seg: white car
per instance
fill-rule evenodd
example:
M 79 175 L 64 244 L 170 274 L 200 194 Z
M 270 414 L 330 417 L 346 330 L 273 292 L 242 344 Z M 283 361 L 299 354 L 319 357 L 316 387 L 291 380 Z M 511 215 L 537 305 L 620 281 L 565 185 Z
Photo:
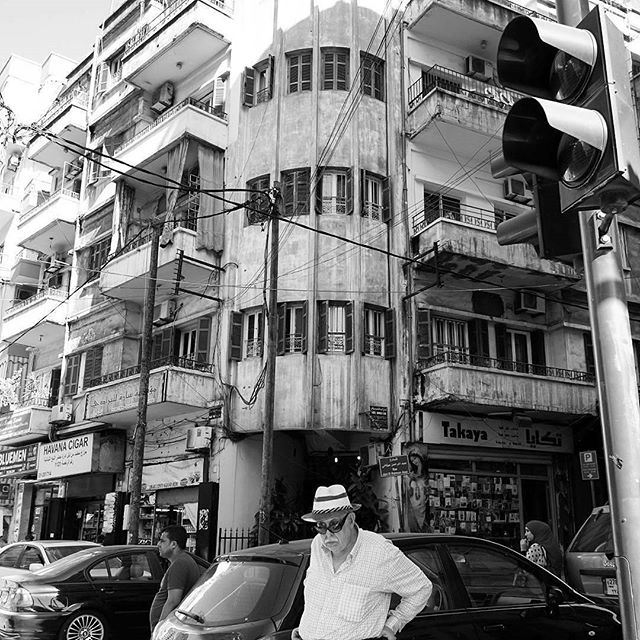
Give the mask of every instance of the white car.
M 62 558 L 81 550 L 100 545 L 91 542 L 67 540 L 37 540 L 12 543 L 0 549 L 0 577 L 29 573 Z

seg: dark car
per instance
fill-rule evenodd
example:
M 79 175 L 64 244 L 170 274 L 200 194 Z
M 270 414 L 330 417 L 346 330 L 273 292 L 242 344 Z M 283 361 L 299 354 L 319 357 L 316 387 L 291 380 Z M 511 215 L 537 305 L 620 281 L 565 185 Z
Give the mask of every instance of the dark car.
M 139 545 L 119 545 L 103 547 L 95 547 L 74 553 L 28 575 L 12 576 L 0 579 L 0 639 L 23 640 L 105 640 L 109 638 L 144 640 L 149 637 L 148 613 L 166 566 L 155 547 Z M 210 565 L 204 559 L 193 556 L 203 570 Z
M 450 640 L 460 638 L 467 640 L 566 640 L 579 638 L 622 639 L 620 622 L 613 612 L 596 605 L 551 573 L 504 546 L 477 538 L 432 534 L 389 534 L 388 538 L 411 558 L 432 581 L 434 588 L 426 607 L 399 635 L 399 640 Z M 221 640 L 229 638 L 287 640 L 299 621 L 303 606 L 303 579 L 309 562 L 310 540 L 248 549 L 219 557 L 177 609 L 155 628 L 152 640 Z

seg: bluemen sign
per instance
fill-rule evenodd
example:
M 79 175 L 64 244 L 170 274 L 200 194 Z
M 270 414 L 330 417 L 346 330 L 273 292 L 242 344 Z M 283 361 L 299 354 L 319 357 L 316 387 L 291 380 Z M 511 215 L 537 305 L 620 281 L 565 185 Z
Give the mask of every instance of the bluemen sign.
M 427 411 L 416 411 L 416 433 L 421 433 L 423 442 L 431 444 L 441 444 L 480 447 L 522 449 L 561 453 L 573 453 L 573 434 L 570 428 L 532 423 L 526 426 L 517 425 L 508 420 L 497 420 L 488 418 L 451 416 Z

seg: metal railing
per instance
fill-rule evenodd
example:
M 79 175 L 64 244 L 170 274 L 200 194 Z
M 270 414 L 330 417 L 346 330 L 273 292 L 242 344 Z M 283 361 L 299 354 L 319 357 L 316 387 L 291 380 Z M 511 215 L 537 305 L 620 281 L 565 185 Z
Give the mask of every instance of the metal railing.
M 455 221 L 487 230 L 494 231 L 501 220 L 496 220 L 496 215 L 494 211 L 484 209 L 470 205 L 461 204 L 457 205 L 457 210 L 453 210 L 453 208 L 442 205 L 442 198 L 439 206 L 430 211 L 426 210 L 412 217 L 412 226 L 414 235 L 419 233 L 436 220 L 443 219 Z
M 12 305 L 6 310 L 7 315 L 10 314 L 15 313 L 32 305 L 44 299 L 66 300 L 68 293 L 66 290 L 55 288 L 47 288 L 42 289 L 27 299 L 14 301 Z
M 216 552 L 219 555 L 245 549 L 257 545 L 257 534 L 251 530 L 247 530 L 243 528 L 227 529 L 218 529 L 218 542 Z
M 517 13 L 531 17 L 549 21 L 553 22 L 554 20 L 548 16 L 547 16 L 536 11 L 525 7 L 510 0 L 488 0 L 493 4 L 499 6 L 508 8 Z
M 594 375 L 586 371 L 580 371 L 501 359 L 491 358 L 486 356 L 467 353 L 466 351 L 460 351 L 450 350 L 435 354 L 418 362 L 419 369 L 428 369 L 441 364 L 466 365 L 493 369 L 499 371 L 508 371 L 544 377 L 555 378 L 576 382 L 594 383 L 595 379 Z
M 408 88 L 408 109 L 411 110 L 418 106 L 426 97 L 435 91 L 443 91 L 461 96 L 467 99 L 488 105 L 506 112 L 522 95 L 514 91 L 480 81 L 456 71 L 436 65 L 422 72 L 422 76 Z
M 61 196 L 66 196 L 79 201 L 80 197 L 79 193 L 70 189 L 64 188 L 60 188 L 51 193 L 42 201 L 19 215 L 18 222 L 19 224 L 36 215 L 40 211 L 45 208 L 54 200 Z
M 49 396 L 27 395 L 29 396 L 24 397 L 16 403 L 15 408 L 18 409 L 33 407 L 39 407 L 50 408 L 55 405 L 55 400 Z
M 55 103 L 36 123 L 36 127 L 42 127 L 61 113 L 71 104 L 81 107 L 86 107 L 88 104 L 88 93 L 86 89 L 82 89 L 78 87 L 67 94 L 58 99 Z
M 219 107 L 210 105 L 195 99 L 196 98 L 189 97 L 165 111 L 152 123 L 141 130 L 132 137 L 114 149 L 114 156 L 120 153 L 142 137 L 179 111 L 189 106 L 191 106 L 215 116 L 226 121 L 227 117 L 226 113 L 222 111 Z
M 182 356 L 172 355 L 154 359 L 150 363 L 151 370 L 166 367 L 174 367 L 208 373 L 213 373 L 214 369 L 214 365 L 206 362 L 202 362 Z M 87 386 L 94 387 L 135 376 L 140 373 L 140 364 L 100 376 L 89 380 Z
M 195 4 L 203 0 L 175 0 L 163 11 L 148 23 L 140 27 L 134 35 L 126 42 L 124 51 L 125 55 L 161 30 L 178 13 L 188 4 Z M 207 0 L 206 4 L 212 6 L 230 16 L 234 8 L 232 0 Z

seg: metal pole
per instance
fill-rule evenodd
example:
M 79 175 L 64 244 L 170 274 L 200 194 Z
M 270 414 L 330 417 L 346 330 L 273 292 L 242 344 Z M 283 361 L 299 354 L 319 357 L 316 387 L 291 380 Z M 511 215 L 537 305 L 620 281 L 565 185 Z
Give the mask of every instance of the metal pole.
M 267 334 L 264 418 L 261 473 L 262 477 L 260 505 L 259 512 L 258 545 L 269 544 L 269 531 L 271 527 L 271 494 L 273 483 L 273 436 L 277 347 L 278 329 L 277 299 L 279 248 L 279 184 L 275 182 L 273 191 L 271 213 L 270 271 L 269 285 Z
M 152 356 L 152 348 L 153 312 L 155 304 L 155 298 L 158 266 L 159 244 L 162 228 L 162 223 L 158 220 L 152 220 L 151 225 L 152 233 L 151 240 L 149 274 L 145 284 L 145 301 L 143 309 L 143 321 L 137 418 L 134 436 L 131 473 L 129 481 L 130 502 L 128 528 L 128 544 L 134 544 L 138 543 L 138 536 L 144 454 L 144 449 L 147 421 L 147 414 L 150 367 Z

